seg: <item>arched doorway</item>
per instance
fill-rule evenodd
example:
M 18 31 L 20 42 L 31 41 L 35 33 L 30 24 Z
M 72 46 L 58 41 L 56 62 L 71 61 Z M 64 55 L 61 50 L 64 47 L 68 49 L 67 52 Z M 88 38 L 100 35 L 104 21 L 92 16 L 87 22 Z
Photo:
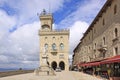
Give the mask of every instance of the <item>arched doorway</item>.
M 59 64 L 59 67 L 62 69 L 60 70 L 65 70 L 65 64 L 62 60 Z
M 54 60 L 51 64 L 51 67 L 55 70 L 57 68 L 57 64 Z

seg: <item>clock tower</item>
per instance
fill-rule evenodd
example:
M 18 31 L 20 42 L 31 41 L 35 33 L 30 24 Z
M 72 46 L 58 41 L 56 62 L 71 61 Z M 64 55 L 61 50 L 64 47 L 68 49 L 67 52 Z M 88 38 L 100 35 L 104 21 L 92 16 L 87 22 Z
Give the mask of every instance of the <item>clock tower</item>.
M 48 13 L 44 10 L 43 9 L 43 13 L 42 11 L 40 18 L 41 24 L 41 30 L 46 31 L 51 31 L 52 29 L 53 19 L 52 14 Z
M 66 31 L 66 29 L 62 30 L 53 30 L 52 26 L 53 22 L 53 18 L 52 14 L 48 13 L 44 10 L 43 11 L 39 16 L 41 23 L 41 29 L 39 30 L 40 42 L 40 66 L 45 66 L 45 62 L 47 61 L 47 63 L 49 66 L 50 67 L 55 70 L 57 69 L 55 68 L 60 68 L 62 70 L 68 70 L 69 68 L 68 58 L 69 52 L 69 32 L 68 28 Z M 46 61 L 45 59 L 46 57 Z

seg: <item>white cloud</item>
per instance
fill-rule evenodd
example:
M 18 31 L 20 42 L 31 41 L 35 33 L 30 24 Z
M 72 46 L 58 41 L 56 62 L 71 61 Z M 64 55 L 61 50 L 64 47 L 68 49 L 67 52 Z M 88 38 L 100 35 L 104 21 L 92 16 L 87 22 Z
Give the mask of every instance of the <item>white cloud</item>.
M 6 60 L 4 61 L 8 60 L 8 62 L 0 63 L 0 67 L 4 67 L 1 65 L 5 64 L 4 69 L 6 65 L 13 65 L 9 67 L 13 68 L 14 66 L 14 68 L 23 67 L 25 68 L 25 65 L 27 65 L 26 69 L 27 68 L 31 68 L 31 67 L 33 68 L 38 67 L 39 58 L 38 54 L 39 56 L 39 40 L 38 31 L 40 28 L 40 23 L 38 22 L 34 22 L 30 24 L 26 24 L 20 27 L 15 31 L 10 34 L 9 35 L 3 43 L 2 45 L 4 46 L 0 46 L 1 51 L 0 54 L 1 54 L 0 57 L 3 56 L 1 59 L 2 59 L 2 61 Z M 32 64 L 34 65 L 31 65 Z
M 80 41 L 81 37 L 82 37 L 84 32 L 85 32 L 88 27 L 88 23 L 81 21 L 76 21 L 70 28 L 70 53 L 72 53 L 74 49 Z
M 0 42 L 2 38 L 3 39 L 4 36 L 8 34 L 10 28 L 14 26 L 16 23 L 15 16 L 10 16 L 6 14 L 6 12 L 0 9 Z
M 70 49 L 68 50 L 70 50 L 69 59 L 70 64 L 69 62 L 70 66 L 72 63 L 72 59 L 73 51 L 80 41 L 81 37 L 82 39 L 83 33 L 87 30 L 88 26 L 88 23 L 87 23 L 83 21 L 76 21 L 76 22 L 72 24 L 69 28 L 70 28 L 70 37 L 69 41 L 70 47 L 69 45 Z
M 83 1 L 83 3 L 82 4 L 78 4 L 77 7 L 77 9 L 73 12 L 71 12 L 68 16 L 67 14 L 66 18 L 61 21 L 58 25 L 58 26 L 62 26 L 67 27 L 71 25 L 75 22 L 80 20 L 81 21 L 87 21 L 85 22 L 90 23 L 94 18 L 97 14 L 103 5 L 106 1 L 107 0 L 101 0 L 103 1 L 99 0 L 91 0 L 87 1 Z
M 0 24 L 2 28 L 4 25 L 4 28 L 9 28 L 13 26 L 14 26 L 15 22 L 16 24 L 15 16 L 10 16 L 4 11 L 0 9 Z
M 21 53 L 19 54 L 23 56 L 20 56 L 24 58 L 22 59 L 28 61 L 34 61 L 32 62 L 40 60 L 39 59 L 38 54 L 39 56 L 39 40 L 38 31 L 40 28 L 40 23 L 38 22 L 34 22 L 31 24 L 26 24 L 22 26 L 17 30 L 10 35 L 10 39 L 11 39 L 13 43 L 11 44 L 15 45 L 11 48 L 11 52 L 14 53 L 15 49 L 17 50 L 15 51 L 20 51 L 16 53 L 18 54 Z
M 8 61 L 7 57 L 3 55 L 0 55 L 0 59 L 1 63 L 7 63 Z
M 43 9 L 47 9 L 46 10 L 51 12 L 52 13 L 60 9 L 62 9 L 63 5 L 63 2 L 64 4 L 65 0 L 17 0 L 19 1 L 14 0 L 8 1 L 10 0 L 4 0 L 6 1 L 2 0 L 1 3 L 3 4 L 4 2 L 6 6 L 7 5 L 15 11 L 17 16 L 18 21 L 17 25 L 20 25 L 24 23 L 28 23 L 25 21 L 29 21 L 28 22 L 33 20 L 34 22 L 34 19 L 37 19 L 37 13 L 40 13 Z

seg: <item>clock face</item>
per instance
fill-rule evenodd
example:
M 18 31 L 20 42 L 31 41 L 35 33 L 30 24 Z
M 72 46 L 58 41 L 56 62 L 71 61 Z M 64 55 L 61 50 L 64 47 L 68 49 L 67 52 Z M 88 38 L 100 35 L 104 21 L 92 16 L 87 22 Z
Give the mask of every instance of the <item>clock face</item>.
M 48 25 L 44 25 L 43 24 L 42 29 L 47 30 L 49 29 L 49 26 Z

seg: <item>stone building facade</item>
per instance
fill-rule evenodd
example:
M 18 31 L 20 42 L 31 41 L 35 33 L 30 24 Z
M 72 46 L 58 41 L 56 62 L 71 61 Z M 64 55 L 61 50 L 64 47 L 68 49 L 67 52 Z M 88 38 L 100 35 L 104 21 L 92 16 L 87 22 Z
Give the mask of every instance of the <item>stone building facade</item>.
M 54 70 L 58 67 L 59 67 L 63 70 L 68 70 L 69 66 L 68 60 L 69 48 L 69 30 L 54 30 L 52 25 L 53 23 L 53 18 L 52 14 L 46 13 L 46 11 L 43 11 L 40 15 L 39 17 L 41 22 L 41 29 L 39 30 L 40 42 L 40 66 L 42 66 L 42 62 L 43 62 L 42 56 L 43 54 L 47 54 L 47 59 L 49 66 L 53 68 Z
M 100 60 L 104 59 L 118 55 L 120 55 L 120 0 L 107 0 L 106 2 L 100 11 L 91 24 L 80 41 L 80 42 L 74 50 L 74 54 L 73 63 L 74 64 L 82 62 L 88 62 Z

